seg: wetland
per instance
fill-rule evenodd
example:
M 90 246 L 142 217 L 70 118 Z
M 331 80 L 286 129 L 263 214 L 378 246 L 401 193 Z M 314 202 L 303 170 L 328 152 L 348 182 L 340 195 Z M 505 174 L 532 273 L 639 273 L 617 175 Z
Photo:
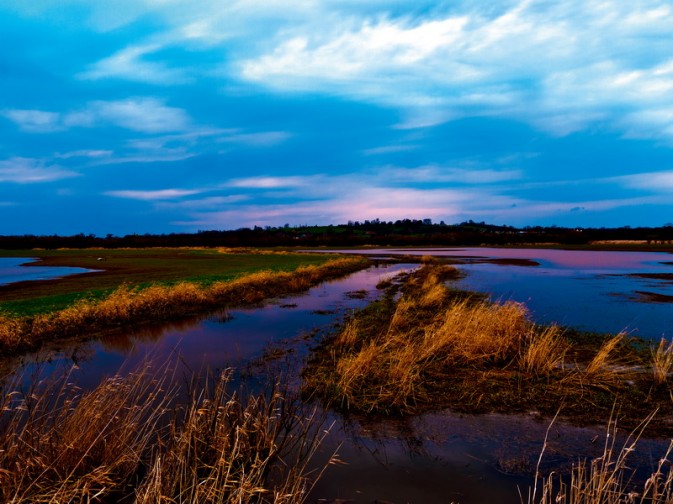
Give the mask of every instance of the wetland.
M 111 332 L 99 331 L 84 340 L 50 342 L 37 351 L 5 358 L 4 374 L 24 377 L 19 382 L 26 388 L 34 380 L 65 374 L 83 390 L 91 390 L 109 378 L 142 367 L 150 355 L 156 362 L 172 362 L 178 377 L 199 369 L 230 370 L 229 387 L 258 393 L 282 376 L 287 390 L 298 397 L 303 389 L 303 405 L 318 408 L 325 426 L 332 425 L 311 462 L 316 471 L 331 461 L 337 447 L 340 463 L 330 465 L 303 499 L 309 502 L 420 502 L 521 502 L 519 487 L 524 494 L 532 482 L 542 446 L 547 449 L 540 465 L 541 472 L 569 473 L 572 463 L 581 457 L 600 457 L 612 404 L 624 387 L 610 391 L 579 380 L 587 403 L 576 407 L 575 413 L 601 406 L 600 415 L 588 416 L 581 420 L 560 416 L 549 429 L 556 407 L 564 402 L 557 396 L 547 395 L 548 407 L 537 407 L 525 393 L 508 395 L 519 400 L 517 407 L 497 408 L 482 398 L 478 408 L 465 406 L 470 402 L 437 389 L 418 390 L 393 408 L 349 408 L 317 400 L 317 394 L 307 395 L 306 382 L 322 375 L 306 365 L 357 316 L 382 304 L 402 302 L 404 284 L 419 267 L 416 262 L 422 255 L 439 257 L 444 266 L 458 269 L 441 279 L 451 295 L 464 299 L 466 290 L 483 292 L 479 302 L 500 301 L 502 305 L 524 303 L 528 311 L 515 324 L 545 325 L 557 321 L 579 339 L 580 329 L 594 333 L 582 341 L 584 352 L 597 351 L 612 335 L 627 330 L 620 344 L 637 335 L 641 353 L 629 354 L 628 367 L 640 366 L 662 337 L 670 337 L 673 304 L 644 302 L 637 293 L 644 290 L 666 295 L 672 270 L 669 254 L 604 252 L 601 257 L 577 257 L 579 250 L 562 254 L 543 250 L 473 249 L 393 251 L 367 250 L 371 257 L 398 255 L 396 259 L 319 284 L 302 293 L 290 293 L 248 306 L 224 305 L 202 315 L 198 314 L 164 323 L 157 321 L 134 329 L 132 322 Z M 665 425 L 670 412 L 663 413 L 640 440 L 632 462 L 645 475 L 666 452 L 669 433 Z M 632 415 L 615 436 L 624 441 L 631 428 L 650 413 L 648 405 L 641 418 Z M 536 371 L 517 377 L 513 391 L 532 376 L 545 383 L 554 381 Z M 476 382 L 485 396 L 499 389 L 495 381 Z M 455 372 L 463 381 L 451 389 L 465 393 L 465 382 L 475 381 L 462 371 Z M 564 362 L 581 362 L 582 351 L 566 352 Z M 610 311 L 621 315 L 616 323 L 604 310 L 614 305 Z M 434 370 L 429 375 L 437 382 L 441 371 Z M 606 369 L 614 371 L 615 362 L 606 360 Z M 667 385 L 651 387 L 653 391 L 665 392 Z M 588 391 L 600 390 L 600 401 Z M 417 256 L 408 262 L 400 254 Z M 427 405 L 416 408 L 425 395 Z M 592 322 L 590 306 L 597 306 Z M 499 359 L 489 356 L 489 365 Z M 557 304 L 565 298 L 565 309 Z M 558 361 L 551 369 L 561 369 Z M 567 286 L 574 281 L 574 291 Z

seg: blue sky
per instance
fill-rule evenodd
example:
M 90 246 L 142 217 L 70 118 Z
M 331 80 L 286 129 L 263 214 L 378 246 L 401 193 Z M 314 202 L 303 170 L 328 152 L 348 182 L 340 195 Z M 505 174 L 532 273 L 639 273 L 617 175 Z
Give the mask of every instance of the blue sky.
M 673 1 L 442 1 L 262 0 L 117 0 L 108 3 L 85 0 L 0 0 L 0 234 L 155 233 L 277 225 L 344 223 L 349 220 L 423 218 L 454 223 L 470 219 L 498 224 L 583 226 L 662 225 L 673 221 Z

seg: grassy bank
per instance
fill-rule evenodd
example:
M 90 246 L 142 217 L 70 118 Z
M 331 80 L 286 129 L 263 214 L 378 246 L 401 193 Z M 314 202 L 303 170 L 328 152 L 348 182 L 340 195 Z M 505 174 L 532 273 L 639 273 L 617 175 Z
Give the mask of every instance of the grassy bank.
M 180 319 L 186 316 L 225 306 L 235 306 L 259 302 L 268 298 L 300 292 L 322 281 L 339 277 L 367 266 L 369 261 L 359 258 L 332 259 L 318 266 L 312 265 L 299 267 L 292 271 L 261 271 L 236 278 L 230 281 L 216 281 L 209 283 L 183 282 L 168 285 L 154 284 L 147 287 L 123 285 L 105 296 L 80 299 L 70 306 L 62 310 L 30 316 L 19 316 L 11 314 L 0 315 L 0 353 L 11 354 L 36 348 L 44 341 L 83 335 L 130 325 L 136 326 L 145 323 Z
M 0 501 L 7 503 L 107 503 L 130 502 L 141 504 L 177 503 L 304 503 L 311 474 L 307 465 L 320 440 L 319 423 L 314 415 L 300 409 L 297 402 L 277 389 L 270 393 L 244 398 L 227 390 L 228 374 L 224 373 L 205 384 L 195 379 L 185 392 L 172 386 L 169 372 L 146 364 L 138 373 L 108 378 L 93 390 L 84 394 L 65 377 L 46 385 L 36 385 L 24 394 L 11 387 L 3 391 L 0 407 Z M 177 402 L 178 392 L 189 399 Z
M 0 257 L 25 257 L 29 268 L 70 266 L 90 269 L 97 271 L 74 275 L 55 280 L 23 282 L 0 286 L 0 310 L 21 316 L 42 314 L 63 309 L 84 298 L 101 298 L 123 285 L 142 287 L 156 284 L 171 285 L 181 282 L 189 282 L 207 286 L 215 282 L 231 280 L 245 274 L 263 270 L 276 271 L 291 271 L 301 266 L 319 265 L 335 257 L 328 255 L 291 253 L 253 249 L 210 249 L 178 248 L 168 249 L 158 248 L 154 249 L 130 249 L 110 250 L 96 249 L 74 250 L 50 250 L 0 251 Z M 36 258 L 38 262 L 28 262 Z
M 620 425 L 630 427 L 656 409 L 661 412 L 648 426 L 662 436 L 673 431 L 666 417 L 673 413 L 669 375 L 673 365 L 673 345 L 665 342 L 651 348 L 628 339 L 624 335 L 602 336 L 579 334 L 554 326 L 543 327 L 532 323 L 524 306 L 515 302 L 491 303 L 476 295 L 452 290 L 445 286 L 445 280 L 458 274 L 451 266 L 429 264 L 410 276 L 401 288 L 401 296 L 397 296 L 395 286 L 379 301 L 358 313 L 345 323 L 343 330 L 317 350 L 304 375 L 306 393 L 320 397 L 337 408 L 364 412 L 387 413 L 414 413 L 447 407 L 464 412 L 535 412 L 552 416 L 560 407 L 564 416 L 581 423 L 605 423 L 616 403 Z

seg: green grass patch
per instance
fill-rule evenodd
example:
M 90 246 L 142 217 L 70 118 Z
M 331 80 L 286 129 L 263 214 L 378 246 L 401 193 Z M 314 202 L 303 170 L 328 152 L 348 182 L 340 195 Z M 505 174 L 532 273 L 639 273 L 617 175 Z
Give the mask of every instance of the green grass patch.
M 86 249 L 82 250 L 26 250 L 20 251 L 0 250 L 0 257 L 23 257 L 40 259 L 39 263 L 45 266 L 66 266 L 102 270 L 98 272 L 75 275 L 53 280 L 25 282 L 0 286 L 0 311 L 18 316 L 27 316 L 62 310 L 80 299 L 100 299 L 121 285 L 144 288 L 153 284 L 172 285 L 185 281 L 207 286 L 219 281 L 229 281 L 240 276 L 262 270 L 277 271 L 295 271 L 299 266 L 321 265 L 334 255 L 252 251 L 236 253 L 220 249 L 138 249 L 110 250 Z

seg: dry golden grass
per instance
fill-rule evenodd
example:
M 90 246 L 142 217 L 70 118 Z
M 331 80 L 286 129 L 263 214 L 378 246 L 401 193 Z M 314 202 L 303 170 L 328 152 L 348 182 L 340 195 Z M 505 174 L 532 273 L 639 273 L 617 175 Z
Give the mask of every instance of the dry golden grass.
M 553 325 L 545 328 L 540 332 L 532 332 L 521 356 L 521 367 L 528 373 L 546 375 L 563 368 L 565 357 L 570 347 L 567 341 L 563 338 L 561 329 L 557 326 Z
M 449 300 L 450 294 L 443 281 L 447 274 L 453 274 L 453 268 L 433 265 L 424 267 L 418 277 L 410 280 L 410 289 L 399 299 L 386 322 L 374 328 L 364 326 L 365 322 L 357 318 L 349 320 L 334 341 L 333 350 L 334 366 L 333 389 L 343 406 L 354 405 L 361 409 L 408 409 L 422 394 L 423 378 L 430 370 L 442 367 L 461 365 L 486 365 L 513 359 L 534 328 L 527 318 L 526 310 L 518 303 L 494 304 L 473 299 Z
M 245 399 L 227 391 L 229 373 L 223 373 L 213 386 L 198 387 L 194 381 L 187 395 L 192 398 L 184 405 L 176 403 L 176 388 L 166 389 L 166 369 L 155 379 L 156 371 L 148 364 L 138 373 L 124 377 L 116 376 L 106 380 L 92 391 L 83 394 L 66 379 L 56 386 L 47 389 L 36 387 L 26 394 L 11 392 L 3 395 L 0 413 L 0 501 L 8 503 L 38 502 L 49 503 L 120 502 L 153 503 L 300 503 L 305 501 L 311 473 L 308 464 L 321 439 L 318 428 L 321 423 L 313 414 L 300 411 L 297 403 L 276 390 L 269 395 L 251 396 Z
M 655 384 L 660 385 L 666 382 L 673 368 L 673 341 L 667 344 L 666 340 L 662 337 L 656 349 L 651 348 L 653 377 Z
M 522 342 L 531 329 L 525 308 L 519 303 L 509 302 L 500 304 L 462 300 L 450 304 L 425 333 L 424 358 L 428 358 L 441 352 L 445 361 L 459 361 L 466 362 L 483 361 L 498 362 L 512 357 L 520 347 Z
M 172 395 L 163 391 L 163 381 L 152 380 L 149 365 L 143 372 L 123 378 L 115 377 L 103 381 L 94 391 L 83 394 L 65 379 L 46 388 L 37 387 L 24 394 L 10 392 L 4 395 L 0 419 L 0 500 L 7 503 L 34 502 L 62 503 L 99 501 L 114 494 L 114 487 L 121 488 L 132 479 L 142 464 L 142 458 L 153 440 L 159 422 Z
M 527 499 L 527 504 L 670 504 L 673 500 L 673 478 L 671 454 L 673 450 L 673 441 L 669 446 L 665 454 L 659 459 L 656 467 L 645 481 L 636 482 L 634 477 L 636 469 L 629 464 L 629 456 L 634 452 L 643 429 L 652 418 L 651 415 L 637 430 L 631 433 L 621 446 L 617 445 L 617 431 L 614 423 L 610 422 L 601 456 L 589 461 L 581 460 L 573 465 L 569 480 L 553 473 L 545 478 L 539 478 L 539 467 L 536 473 L 536 479 Z
M 256 303 L 268 298 L 302 291 L 322 281 L 347 274 L 363 267 L 368 262 L 357 258 L 344 258 L 330 261 L 322 265 L 301 267 L 292 272 L 281 272 L 263 271 L 247 275 L 228 282 L 216 282 L 208 286 L 185 282 L 170 286 L 154 285 L 143 289 L 123 285 L 102 300 L 82 300 L 63 310 L 52 313 L 20 318 L 0 316 L 0 351 L 8 353 L 34 348 L 42 341 L 112 328 L 129 324 L 138 324 L 175 319 L 207 310 L 220 308 L 224 305 L 235 305 Z
M 563 395 L 570 390 L 579 403 L 587 385 L 608 392 L 622 388 L 633 370 L 614 357 L 624 338 L 623 333 L 607 340 L 591 358 L 586 360 L 587 348 L 580 352 L 587 363 L 565 362 L 572 346 L 558 326 L 542 327 L 532 323 L 524 305 L 515 302 L 495 303 L 452 291 L 444 284 L 444 279 L 451 276 L 451 269 L 437 264 L 425 264 L 408 279 L 400 298 L 395 301 L 390 296 L 387 301 L 353 316 L 323 353 L 316 373 L 306 373 L 306 389 L 342 406 L 367 411 L 415 411 L 415 403 L 432 404 L 427 383 L 435 384 L 458 373 L 473 376 L 472 382 L 492 386 L 489 376 L 505 376 L 512 381 L 499 392 L 503 397 L 517 395 L 514 387 L 520 386 L 521 380 L 544 384 L 555 384 L 557 393 Z M 481 403 L 485 390 L 468 391 L 469 383 L 461 382 L 464 393 Z

